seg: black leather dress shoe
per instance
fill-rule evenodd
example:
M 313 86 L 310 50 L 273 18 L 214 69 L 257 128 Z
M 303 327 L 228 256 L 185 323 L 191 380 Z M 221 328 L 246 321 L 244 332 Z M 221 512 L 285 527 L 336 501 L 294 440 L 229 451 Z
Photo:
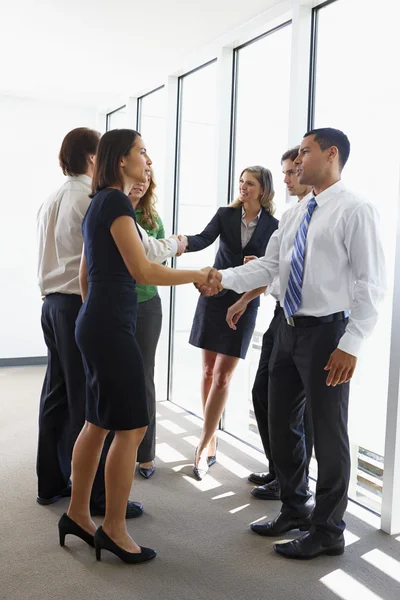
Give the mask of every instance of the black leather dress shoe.
M 297 539 L 287 543 L 277 544 L 274 545 L 274 550 L 280 555 L 286 558 L 291 558 L 305 560 L 315 558 L 322 555 L 337 556 L 344 553 L 345 544 L 343 535 L 336 540 L 329 543 L 321 541 L 314 533 L 306 533 Z
M 272 521 L 264 523 L 254 523 L 249 526 L 251 530 L 259 535 L 272 537 L 277 536 L 294 529 L 298 529 L 302 531 L 308 531 L 311 526 L 311 514 L 303 516 L 295 516 L 288 514 L 281 513 Z
M 37 499 L 37 503 L 44 506 L 53 504 L 60 500 L 60 499 L 71 496 L 71 485 L 68 485 L 65 489 L 60 492 L 60 494 L 54 496 L 49 498 L 45 498 L 38 496 Z
M 138 469 L 138 473 L 143 477 L 147 479 L 149 479 L 154 473 L 156 469 L 156 467 L 154 466 L 150 468 L 144 468 L 139 466 Z
M 143 514 L 143 505 L 138 502 L 128 501 L 127 505 L 126 514 L 126 519 L 130 519 L 138 517 Z M 105 506 L 99 506 L 95 505 L 95 506 L 91 505 L 90 508 L 91 516 L 105 516 Z
M 251 490 L 251 494 L 255 497 L 266 500 L 280 500 L 280 487 L 278 481 L 274 480 L 264 485 L 256 487 Z
M 251 473 L 248 477 L 248 481 L 249 481 L 258 485 L 263 485 L 271 482 L 275 480 L 275 476 L 271 475 L 268 471 L 267 473 Z

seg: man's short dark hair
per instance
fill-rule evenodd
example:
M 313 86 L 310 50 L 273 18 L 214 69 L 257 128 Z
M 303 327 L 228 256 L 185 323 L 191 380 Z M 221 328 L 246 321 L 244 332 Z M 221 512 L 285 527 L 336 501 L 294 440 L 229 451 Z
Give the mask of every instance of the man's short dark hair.
M 338 147 L 340 171 L 342 170 L 348 160 L 350 153 L 350 143 L 348 137 L 340 130 L 332 128 L 321 128 L 308 131 L 303 138 L 313 135 L 315 140 L 320 146 L 321 150 L 325 150 L 333 146 Z
M 281 159 L 281 163 L 282 165 L 285 160 L 290 160 L 294 162 L 298 155 L 299 151 L 299 146 L 297 146 L 293 148 L 288 150 L 282 155 Z
M 97 131 L 87 128 L 82 127 L 74 129 L 67 134 L 63 140 L 59 154 L 59 163 L 64 175 L 75 176 L 86 173 L 88 166 L 88 159 L 90 155 L 95 155 L 99 144 L 100 135 Z

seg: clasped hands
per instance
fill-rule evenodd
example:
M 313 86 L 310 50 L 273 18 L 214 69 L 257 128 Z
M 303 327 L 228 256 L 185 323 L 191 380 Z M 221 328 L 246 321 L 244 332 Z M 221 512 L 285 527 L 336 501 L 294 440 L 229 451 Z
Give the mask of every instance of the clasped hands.
M 220 292 L 223 288 L 222 283 L 222 276 L 220 272 L 216 269 L 211 267 L 207 267 L 200 270 L 200 273 L 204 274 L 204 283 L 193 283 L 198 290 L 203 296 L 212 296 Z
M 179 257 L 184 253 L 186 252 L 188 245 L 188 241 L 187 236 L 183 235 L 172 235 L 171 237 L 175 239 L 177 241 L 178 245 L 178 250 L 175 256 Z

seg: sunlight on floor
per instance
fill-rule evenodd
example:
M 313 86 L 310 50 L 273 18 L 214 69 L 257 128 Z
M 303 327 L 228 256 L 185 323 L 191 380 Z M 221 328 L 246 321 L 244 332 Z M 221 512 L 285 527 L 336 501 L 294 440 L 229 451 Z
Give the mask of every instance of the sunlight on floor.
M 185 410 L 169 401 L 164 401 L 159 403 L 161 404 L 161 405 L 171 411 L 178 414 L 184 413 L 186 412 Z
M 234 514 L 250 506 L 250 503 L 248 503 L 236 508 L 229 511 L 232 514 Z
M 339 569 L 320 579 L 323 584 L 340 598 L 343 600 L 383 600 L 382 598 L 371 591 L 361 583 L 340 569 Z
M 267 519 L 267 516 L 265 515 L 255 520 L 248 524 L 250 525 L 254 523 L 259 523 L 257 522 L 263 521 Z
M 233 496 L 235 495 L 235 493 L 231 491 L 219 495 L 212 498 L 211 499 L 213 500 L 217 500 Z
M 162 419 L 157 421 L 157 424 L 160 425 L 172 433 L 177 435 L 181 434 L 186 433 L 186 430 L 181 427 L 174 422 L 170 420 L 166 419 Z
M 375 549 L 361 556 L 361 558 L 381 571 L 399 583 L 400 583 L 400 562 L 381 551 L 377 549 Z M 399 595 L 400 597 L 400 590 Z
M 198 481 L 192 477 L 186 476 L 188 475 L 183 475 L 183 478 L 199 490 L 199 491 L 204 492 L 221 487 L 223 484 L 214 479 L 210 474 L 202 480 Z
M 360 538 L 346 529 L 344 532 L 345 544 L 346 547 L 350 546 L 350 545 L 359 541 L 361 539 Z
M 378 530 L 381 526 L 381 521 L 380 517 L 358 505 L 352 502 L 349 502 L 346 511 L 359 519 L 365 523 Z
M 160 443 L 156 445 L 156 455 L 158 459 L 165 463 L 178 462 L 182 461 L 186 461 L 189 459 L 183 455 L 168 444 L 164 442 L 165 443 Z

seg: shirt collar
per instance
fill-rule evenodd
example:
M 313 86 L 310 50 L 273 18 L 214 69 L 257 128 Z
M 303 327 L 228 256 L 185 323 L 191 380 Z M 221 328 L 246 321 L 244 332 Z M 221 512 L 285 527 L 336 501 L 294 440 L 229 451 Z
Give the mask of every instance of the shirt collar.
M 92 182 L 92 178 L 84 174 L 80 174 L 82 175 L 74 176 L 68 176 L 67 179 L 73 181 L 79 181 L 86 184 L 86 185 L 91 186 Z
M 242 205 L 242 210 L 241 219 L 243 220 L 246 214 L 245 208 Z M 263 208 L 260 208 L 260 210 L 258 214 L 258 215 L 254 218 L 258 220 L 260 218 Z
M 327 202 L 335 197 L 345 189 L 345 184 L 340 180 L 319 194 L 315 196 L 312 191 L 312 197 L 315 197 L 318 207 L 322 206 Z

